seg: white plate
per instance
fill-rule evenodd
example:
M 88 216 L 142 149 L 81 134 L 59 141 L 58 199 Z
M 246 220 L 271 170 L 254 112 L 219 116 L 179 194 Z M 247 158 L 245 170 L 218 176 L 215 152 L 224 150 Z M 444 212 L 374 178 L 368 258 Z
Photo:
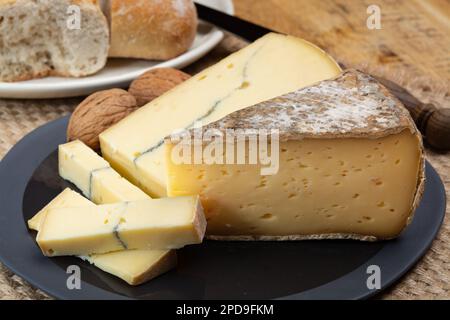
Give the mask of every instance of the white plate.
M 218 44 L 223 39 L 223 33 L 215 27 L 203 22 L 200 22 L 196 38 L 190 50 L 182 55 L 170 60 L 162 62 L 133 59 L 109 59 L 105 68 L 96 74 L 88 77 L 80 78 L 68 78 L 54 77 L 11 83 L 0 82 L 0 97 L 5 98 L 19 98 L 23 99 L 42 98 L 54 98 L 69 97 L 87 95 L 96 91 L 116 87 L 126 87 L 130 82 L 149 69 L 157 67 L 165 67 L 182 68 L 194 62 L 206 54 Z M 231 0 L 194 0 L 197 2 L 214 8 L 233 15 L 234 10 L 233 5 Z

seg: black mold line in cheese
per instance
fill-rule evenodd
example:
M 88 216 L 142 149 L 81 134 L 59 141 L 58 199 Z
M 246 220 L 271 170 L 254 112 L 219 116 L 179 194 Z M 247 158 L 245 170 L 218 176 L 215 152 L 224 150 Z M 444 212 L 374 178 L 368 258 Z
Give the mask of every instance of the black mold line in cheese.
M 120 223 L 118 224 L 114 227 L 113 232 L 115 237 L 119 242 L 122 247 L 126 250 L 128 249 L 127 245 L 121 238 L 118 230 Z
M 88 194 L 86 195 L 88 198 L 88 199 L 92 200 L 92 189 L 93 177 L 94 173 L 99 171 L 104 170 L 111 169 L 111 167 L 109 166 L 105 167 L 103 167 L 95 169 L 90 172 L 89 179 Z
M 114 236 L 118 241 L 123 248 L 123 249 L 127 250 L 128 248 L 127 244 L 126 244 L 120 236 L 119 226 L 120 228 L 120 226 L 124 221 L 122 217 L 118 220 L 120 221 L 114 226 L 113 231 Z M 126 207 L 128 206 L 128 202 L 125 202 L 123 211 L 125 211 Z
M 200 122 L 208 117 L 216 111 L 221 103 L 222 103 L 232 96 L 237 91 L 243 88 L 243 84 L 248 83 L 247 78 L 248 80 L 248 68 L 249 64 L 253 61 L 254 57 L 264 48 L 265 44 L 263 44 L 251 55 L 243 67 L 241 84 L 233 89 L 226 96 L 222 98 L 217 100 L 204 114 L 196 119 L 190 124 L 183 129 L 187 130 L 194 127 L 195 123 Z M 139 156 L 135 157 L 133 161 L 136 167 L 137 166 L 137 162 L 140 158 L 146 154 L 151 153 L 160 147 L 164 144 L 164 138 L 154 145 L 148 149 L 140 153 Z

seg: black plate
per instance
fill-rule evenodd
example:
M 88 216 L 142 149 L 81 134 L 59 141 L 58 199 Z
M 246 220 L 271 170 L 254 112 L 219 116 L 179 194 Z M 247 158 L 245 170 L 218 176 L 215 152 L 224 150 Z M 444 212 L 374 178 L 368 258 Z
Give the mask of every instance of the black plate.
M 441 225 L 445 212 L 445 197 L 444 186 L 434 169 L 428 163 L 426 169 L 427 182 L 424 196 L 413 222 L 398 240 L 373 243 L 349 241 L 259 242 L 216 242 L 208 241 L 201 245 L 191 246 L 178 251 L 179 264 L 176 269 L 144 285 L 134 287 L 73 257 L 47 258 L 42 255 L 35 242 L 35 233 L 27 229 L 26 221 L 69 184 L 59 177 L 57 171 L 57 145 L 65 142 L 65 134 L 68 117 L 50 123 L 30 133 L 11 150 L 0 164 L 0 201 L 2 208 L 0 215 L 0 258 L 7 267 L 37 287 L 57 298 L 100 299 L 138 298 L 143 299 L 276 299 L 352 299 L 367 298 L 381 291 L 367 288 L 367 266 L 376 265 L 381 268 L 381 290 L 389 286 L 415 264 L 430 246 Z M 65 268 L 70 265 L 78 265 L 81 269 L 81 290 L 68 290 L 66 284 L 68 275 Z

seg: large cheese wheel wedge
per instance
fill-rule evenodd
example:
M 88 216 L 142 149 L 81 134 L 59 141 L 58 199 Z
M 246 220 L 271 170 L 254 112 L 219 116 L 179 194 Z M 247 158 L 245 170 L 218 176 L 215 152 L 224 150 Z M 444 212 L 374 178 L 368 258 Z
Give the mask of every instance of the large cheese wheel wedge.
M 278 171 L 274 174 L 262 175 L 262 167 L 269 167 L 258 161 L 256 165 L 249 164 L 250 151 L 246 152 L 246 164 L 203 164 L 193 164 L 195 159 L 182 165 L 176 155 L 187 145 L 189 151 L 200 135 L 192 130 L 188 131 L 190 139 L 167 138 L 168 186 L 168 196 L 200 194 L 208 223 L 207 232 L 212 239 L 259 240 L 274 240 L 332 238 L 347 238 L 369 240 L 395 238 L 407 226 L 418 203 L 423 189 L 424 176 L 422 140 L 409 114 L 399 101 L 371 77 L 356 71 L 347 71 L 334 80 L 327 80 L 311 87 L 296 91 L 233 113 L 199 130 L 204 137 L 208 133 L 211 138 L 200 142 L 203 151 L 216 149 L 211 143 L 221 143 L 219 138 L 229 134 L 229 129 L 279 130 L 279 140 L 270 139 L 270 150 L 279 152 Z M 223 155 L 227 149 L 238 147 L 232 144 L 225 144 Z M 201 152 L 204 162 L 208 155 L 214 153 Z M 235 139 L 230 142 L 240 137 L 235 130 Z M 278 141 L 278 148 L 271 148 Z

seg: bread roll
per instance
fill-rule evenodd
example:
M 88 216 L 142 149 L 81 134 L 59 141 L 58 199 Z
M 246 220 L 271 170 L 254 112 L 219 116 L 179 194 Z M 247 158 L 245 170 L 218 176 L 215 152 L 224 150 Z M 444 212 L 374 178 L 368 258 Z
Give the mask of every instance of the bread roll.
M 111 46 L 109 56 L 114 57 L 141 58 L 144 59 L 165 60 L 173 58 L 187 51 L 191 45 L 195 37 L 197 28 L 197 15 L 195 6 L 192 0 L 111 0 L 111 36 Z
M 79 77 L 89 75 L 97 72 L 105 66 L 109 47 L 109 33 L 107 21 L 98 6 L 96 0 L 0 0 L 0 81 L 17 81 L 53 75 Z M 74 24 L 69 24 L 75 16 L 69 9 L 69 5 L 77 5 L 80 9 L 80 29 L 73 29 Z

